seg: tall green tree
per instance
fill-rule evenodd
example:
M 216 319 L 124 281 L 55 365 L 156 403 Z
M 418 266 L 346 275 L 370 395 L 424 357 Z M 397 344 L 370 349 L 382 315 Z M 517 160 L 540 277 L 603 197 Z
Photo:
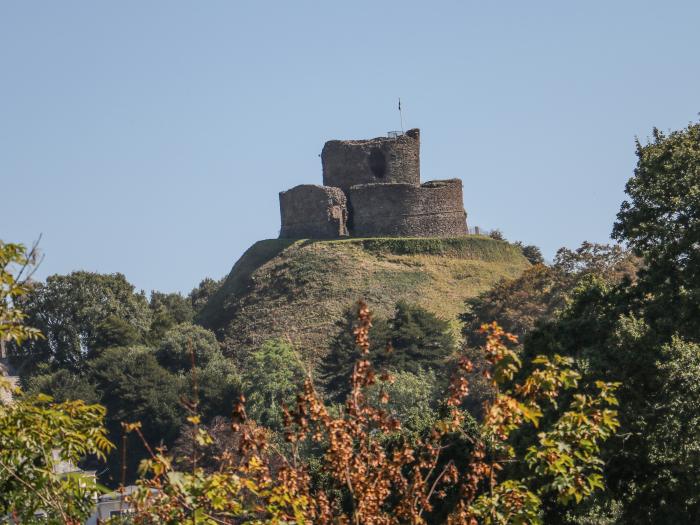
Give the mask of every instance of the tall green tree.
M 42 362 L 76 371 L 83 369 L 87 358 L 93 354 L 96 344 L 105 343 L 101 340 L 105 323 L 118 320 L 140 335 L 146 334 L 150 326 L 151 314 L 144 294 L 135 292 L 134 288 L 122 274 L 100 274 L 80 271 L 65 275 L 55 275 L 48 277 L 45 283 L 36 283 L 22 300 L 21 305 L 27 315 L 27 323 L 41 330 L 46 339 L 31 341 L 21 353 L 19 357 L 29 355 L 32 366 Z
M 143 346 L 123 348 L 112 348 L 105 350 L 97 357 L 89 361 L 87 374 L 100 396 L 100 402 L 107 408 L 107 417 L 106 426 L 112 439 L 121 446 L 122 422 L 141 422 L 143 433 L 153 445 L 172 445 L 184 420 L 184 410 L 180 402 L 186 386 L 183 378 L 164 369 L 158 362 L 153 351 Z M 121 482 L 122 454 L 126 460 L 126 482 L 135 479 L 139 461 L 147 456 L 147 452 L 138 440 L 132 438 L 127 444 L 126 453 L 115 451 L 108 459 L 109 470 L 106 474 L 107 481 L 114 485 Z
M 305 377 L 305 373 L 298 355 L 288 343 L 282 340 L 271 340 L 264 343 L 261 348 L 253 352 L 246 358 L 243 369 L 243 381 L 249 416 L 260 424 L 276 430 L 281 430 L 283 426 L 283 410 L 282 405 L 292 407 Z
M 675 331 L 682 330 L 691 333 L 695 339 L 700 336 L 700 123 L 694 123 L 684 129 L 666 134 L 656 129 L 653 130 L 653 140 L 647 144 L 636 143 L 638 160 L 634 175 L 626 185 L 627 200 L 623 202 L 613 230 L 613 236 L 629 245 L 647 264 L 640 276 L 640 294 L 652 293 L 655 299 L 647 305 L 647 318 L 668 336 Z
M 419 306 L 403 301 L 399 301 L 391 318 L 374 320 L 370 332 L 370 357 L 375 365 L 381 369 L 415 373 L 434 370 L 436 379 L 444 385 L 449 379 L 450 358 L 456 350 L 457 346 L 449 322 Z M 340 331 L 331 341 L 329 354 L 322 366 L 321 374 L 330 397 L 336 401 L 341 401 L 347 394 L 353 365 L 361 353 L 352 337 L 354 321 L 357 317 L 356 310 L 350 309 L 343 320 L 339 323 Z
M 178 293 L 165 293 L 154 291 L 151 295 L 149 306 L 152 312 L 152 318 L 149 337 L 152 343 L 157 344 L 169 328 L 181 323 L 191 323 L 194 316 L 194 311 L 191 300 Z

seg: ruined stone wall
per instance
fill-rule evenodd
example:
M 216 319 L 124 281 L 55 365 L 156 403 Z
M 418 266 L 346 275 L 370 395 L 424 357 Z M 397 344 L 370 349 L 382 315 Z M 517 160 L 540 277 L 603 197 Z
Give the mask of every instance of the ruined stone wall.
M 381 137 L 365 140 L 333 140 L 326 143 L 322 151 L 323 181 L 324 186 L 338 187 L 346 191 L 354 185 L 372 183 L 406 183 L 416 185 L 420 185 L 420 133 L 418 129 L 413 129 L 396 138 Z
M 314 185 L 300 185 L 279 194 L 280 201 L 281 225 L 280 238 L 303 238 L 324 239 L 335 238 L 348 235 L 347 224 L 347 201 L 346 196 L 342 190 L 338 188 Z
M 396 237 L 453 237 L 467 235 L 468 231 L 463 203 L 462 181 L 458 179 L 432 181 L 419 186 L 408 184 L 365 184 L 352 187 L 348 195 L 353 215 L 351 235 L 355 237 L 387 236 Z

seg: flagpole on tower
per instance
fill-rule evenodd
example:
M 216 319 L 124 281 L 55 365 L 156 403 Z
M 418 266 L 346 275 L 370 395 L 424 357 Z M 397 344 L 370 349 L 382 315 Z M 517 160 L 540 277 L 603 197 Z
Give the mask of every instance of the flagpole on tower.
M 402 134 L 404 130 L 403 122 L 402 111 L 400 96 L 398 99 L 398 110 L 400 115 L 401 129 Z

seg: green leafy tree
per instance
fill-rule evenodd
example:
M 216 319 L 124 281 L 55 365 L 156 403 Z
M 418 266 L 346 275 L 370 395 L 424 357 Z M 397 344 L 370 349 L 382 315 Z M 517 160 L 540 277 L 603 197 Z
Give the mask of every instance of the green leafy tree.
M 356 326 L 357 318 L 357 305 L 345 310 L 343 317 L 336 324 L 337 331 L 334 337 L 330 340 L 328 355 L 320 365 L 319 375 L 324 385 L 327 394 L 334 402 L 342 402 L 345 398 L 352 373 L 352 368 L 358 357 L 360 351 L 356 346 L 353 332 Z M 389 321 L 378 317 L 373 320 L 369 335 L 371 344 L 372 356 L 376 358 L 385 352 L 390 336 Z
M 143 337 L 134 325 L 123 319 L 115 315 L 110 315 L 96 326 L 93 347 L 95 351 L 106 348 L 113 347 L 137 345 L 143 342 Z
M 178 293 L 163 293 L 154 291 L 151 295 L 149 306 L 152 312 L 152 320 L 150 329 L 149 338 L 155 345 L 160 341 L 167 330 L 176 325 L 182 323 L 192 323 L 194 316 L 194 311 L 191 300 Z
M 209 421 L 216 416 L 230 415 L 232 407 L 243 391 L 243 379 L 239 370 L 230 359 L 220 355 L 210 360 L 204 367 L 196 369 L 196 374 L 199 409 L 201 414 L 205 421 Z M 188 378 L 190 396 L 193 391 L 195 377 L 190 374 Z
M 695 372 L 689 361 L 676 362 L 678 351 L 664 350 L 665 346 L 637 310 L 636 290 L 627 284 L 612 286 L 600 279 L 591 277 L 580 284 L 570 303 L 555 320 L 541 325 L 531 332 L 524 345 L 523 357 L 526 361 L 537 355 L 565 355 L 572 359 L 575 367 L 585 381 L 595 377 L 605 381 L 619 381 L 623 384 L 618 391 L 620 431 L 617 437 L 607 442 L 601 451 L 605 466 L 603 474 L 608 491 L 597 496 L 591 508 L 580 514 L 569 512 L 567 517 L 553 509 L 546 517 L 548 522 L 585 523 L 604 521 L 611 514 L 619 515 L 622 523 L 680 523 L 693 522 L 692 516 L 698 516 L 698 508 L 692 503 L 698 481 L 697 468 L 693 462 L 672 461 L 682 456 L 669 453 L 668 447 L 680 422 L 687 419 L 696 403 L 693 390 L 681 391 L 678 380 L 672 378 L 671 371 L 683 365 L 691 374 Z M 685 447 L 692 449 L 698 446 L 696 437 L 676 435 L 675 440 L 686 440 Z M 661 462 L 671 475 L 664 481 L 664 472 L 660 467 Z M 683 484 L 670 482 L 671 479 L 683 480 Z M 689 521 L 679 519 L 683 514 Z M 595 510 L 601 514 L 594 518 Z
M 300 359 L 290 344 L 280 340 L 269 340 L 259 350 L 252 352 L 245 361 L 243 372 L 243 380 L 245 396 L 250 417 L 260 424 L 280 431 L 283 426 L 283 405 L 292 406 L 305 376 Z
M 156 353 L 159 363 L 169 371 L 183 378 L 188 390 L 182 394 L 192 399 L 196 389 L 200 412 L 206 421 L 217 415 L 228 415 L 235 401 L 241 393 L 241 375 L 233 362 L 222 354 L 219 343 L 212 332 L 202 327 L 187 322 L 175 326 L 165 333 Z
M 505 239 L 504 235 L 502 231 L 498 229 L 494 229 L 489 232 L 489 237 L 496 240 L 505 241 Z
M 9 405 L 0 405 L 0 516 L 10 516 L 20 523 L 82 524 L 93 511 L 95 498 L 101 492 L 93 476 L 77 470 L 76 465 L 89 454 L 103 460 L 113 447 L 107 438 L 103 423 L 106 411 L 99 405 L 87 405 L 82 401 L 53 402 L 50 397 L 41 395 L 25 397 L 16 391 L 17 401 Z M 45 517 L 36 517 L 40 513 Z
M 544 264 L 545 261 L 540 248 L 534 245 L 524 245 L 521 241 L 516 241 L 514 245 L 518 246 L 522 251 L 524 257 L 533 265 L 538 264 Z
M 380 319 L 374 321 L 370 331 L 374 363 L 378 368 L 396 371 L 407 371 L 416 374 L 422 371 L 435 371 L 444 386 L 449 376 L 450 357 L 456 352 L 456 342 L 449 323 L 423 308 L 403 301 L 399 301 L 392 317 L 386 320 Z M 347 394 L 352 365 L 358 359 L 360 350 L 351 338 L 353 327 L 352 319 L 356 319 L 356 311 L 349 310 L 341 324 L 341 330 L 331 343 L 329 355 L 322 367 L 322 376 L 329 394 L 336 401 L 344 399 Z
M 544 264 L 544 258 L 540 249 L 540 248 L 534 245 L 527 245 L 522 248 L 523 255 L 526 257 L 531 264 Z
M 639 516 L 640 520 L 649 518 L 668 523 L 678 523 L 689 522 L 700 515 L 700 393 L 700 345 L 674 337 L 670 344 L 664 345 L 656 366 L 657 373 L 662 380 L 658 394 L 651 399 L 651 424 L 648 432 L 643 436 L 646 442 L 644 448 L 651 471 L 656 473 L 646 483 L 640 484 L 635 495 L 637 501 L 652 501 L 658 504 L 653 515 Z
M 42 393 L 50 396 L 57 401 L 80 400 L 90 403 L 98 403 L 100 398 L 95 385 L 91 382 L 89 377 L 85 374 L 76 374 L 67 369 L 60 369 L 56 371 L 43 374 L 39 374 L 28 378 L 27 392 L 37 394 Z
M 206 278 L 201 281 L 199 285 L 190 292 L 189 297 L 195 315 L 199 314 L 199 313 L 209 300 L 222 286 L 224 279 L 215 280 L 210 278 Z
M 640 275 L 640 295 L 652 293 L 655 301 L 648 301 L 646 318 L 668 337 L 678 330 L 692 336 L 696 341 L 700 335 L 700 249 L 700 159 L 700 123 L 692 123 L 685 129 L 666 134 L 654 128 L 652 141 L 645 145 L 637 143 L 638 162 L 633 176 L 626 185 L 627 200 L 622 205 L 613 230 L 613 236 L 629 245 L 644 261 L 646 267 Z
M 189 323 L 184 323 L 168 330 L 164 335 L 156 352 L 157 357 L 162 366 L 174 373 L 183 373 L 191 369 L 193 360 L 199 367 L 206 367 L 210 361 L 222 355 L 219 344 L 213 332 L 200 326 Z
M 184 411 L 179 400 L 185 389 L 185 383 L 183 378 L 164 369 L 158 362 L 153 351 L 147 347 L 137 346 L 124 348 L 112 348 L 105 350 L 97 357 L 89 361 L 87 374 L 100 396 L 100 401 L 107 409 L 107 428 L 112 439 L 118 442 L 122 432 L 122 423 L 140 421 L 143 426 L 143 433 L 151 443 L 169 445 L 173 443 L 178 434 L 184 418 Z M 135 480 L 138 463 L 148 454 L 137 439 L 127 443 L 126 460 L 126 481 Z M 111 484 L 120 484 L 122 475 L 122 450 L 109 456 L 107 479 Z
M 27 323 L 41 330 L 46 339 L 31 341 L 21 353 L 22 357 L 28 354 L 33 365 L 43 362 L 77 371 L 83 368 L 86 360 L 95 349 L 95 342 L 100 340 L 100 328 L 115 318 L 125 321 L 139 334 L 146 334 L 150 325 L 150 313 L 144 294 L 134 293 L 134 288 L 122 274 L 105 275 L 87 272 L 74 272 L 68 275 L 55 275 L 48 277 L 45 283 L 37 283 L 22 300 L 21 305 L 27 315 Z
M 380 405 L 382 397 L 386 395 L 386 409 L 401 422 L 403 428 L 414 434 L 419 434 L 432 427 L 439 418 L 439 405 L 441 392 L 438 386 L 439 382 L 433 370 L 426 371 L 419 369 L 416 373 L 405 371 L 400 371 L 391 375 L 391 380 L 384 383 L 375 385 L 367 390 L 370 401 L 376 405 Z

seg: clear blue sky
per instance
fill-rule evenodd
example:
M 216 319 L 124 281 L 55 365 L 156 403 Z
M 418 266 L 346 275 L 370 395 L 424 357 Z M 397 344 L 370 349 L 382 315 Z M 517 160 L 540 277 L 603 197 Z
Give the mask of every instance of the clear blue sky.
M 697 119 L 700 108 L 700 2 L 616 1 L 543 2 L 399 1 L 123 1 L 116 2 L 4 0 L 0 10 L 0 239 L 30 243 L 42 232 L 45 260 L 38 276 L 81 270 L 124 273 L 139 289 L 187 292 L 204 277 L 222 277 L 252 242 L 279 234 L 278 192 L 299 183 L 321 183 L 320 149 L 329 138 L 369 138 L 399 127 L 396 99 L 402 97 L 406 126 L 422 129 L 422 179 L 461 177 L 465 183 L 464 199 L 470 225 L 501 229 L 508 239 L 539 245 L 550 259 L 559 246 L 576 246 L 583 240 L 606 242 L 635 161 L 634 137 L 646 138 L 654 125 L 663 130 L 680 128 Z

